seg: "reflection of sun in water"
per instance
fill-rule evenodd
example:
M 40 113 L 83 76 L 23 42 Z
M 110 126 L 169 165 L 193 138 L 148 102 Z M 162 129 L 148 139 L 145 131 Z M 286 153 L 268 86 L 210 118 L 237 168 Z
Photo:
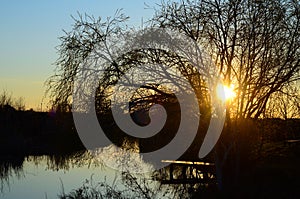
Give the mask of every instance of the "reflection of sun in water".
M 223 101 L 227 101 L 234 98 L 236 95 L 236 93 L 234 91 L 234 87 L 233 85 L 227 86 L 222 84 L 218 84 L 217 89 L 217 96 Z

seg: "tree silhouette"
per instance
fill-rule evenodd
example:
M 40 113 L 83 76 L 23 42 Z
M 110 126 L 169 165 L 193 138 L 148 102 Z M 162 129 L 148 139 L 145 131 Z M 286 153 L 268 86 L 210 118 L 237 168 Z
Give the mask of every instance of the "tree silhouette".
M 191 1 L 187 0 L 179 3 L 163 3 L 152 22 L 162 27 L 169 27 L 183 32 L 201 44 L 208 51 L 218 67 L 226 85 L 234 84 L 237 95 L 236 100 L 231 104 L 234 115 L 240 118 L 258 118 L 264 113 L 271 96 L 276 93 L 281 91 L 284 87 L 289 87 L 291 82 L 299 81 L 294 85 L 299 86 L 300 52 L 300 38 L 299 34 L 300 26 L 300 8 L 299 1 L 291 0 L 286 1 L 278 0 L 265 1 L 239 0 L 217 0 L 213 1 L 205 0 Z
M 229 85 L 233 84 L 237 95 L 236 100 L 232 100 L 228 107 L 233 115 L 239 118 L 258 118 L 264 113 L 272 96 L 291 85 L 298 86 L 300 63 L 300 41 L 299 31 L 300 23 L 299 2 L 294 0 L 284 1 L 279 0 L 263 1 L 246 1 L 240 0 L 222 1 L 218 0 L 214 1 L 200 0 L 196 1 L 182 1 L 178 3 L 163 3 L 157 11 L 152 20 L 154 26 L 164 27 L 179 30 L 200 44 L 211 56 L 219 70 L 219 74 L 223 77 L 224 84 Z M 49 89 L 55 104 L 71 104 L 74 78 L 78 72 L 78 67 L 95 48 L 100 46 L 103 51 L 102 56 L 111 61 L 110 65 L 106 70 L 98 88 L 96 103 L 104 109 L 109 107 L 108 99 L 110 87 L 115 84 L 122 75 L 135 64 L 148 63 L 160 61 L 170 65 L 176 63 L 180 71 L 188 77 L 193 71 L 190 65 L 180 63 L 178 58 L 159 50 L 146 50 L 127 54 L 118 60 L 114 60 L 111 55 L 111 50 L 108 45 L 107 37 L 120 34 L 126 30 L 126 23 L 127 17 L 118 11 L 115 16 L 104 21 L 100 18 L 96 19 L 87 15 L 79 15 L 79 19 L 74 18 L 73 31 L 65 32 L 65 36 L 60 37 L 61 43 L 58 50 L 60 56 L 57 62 L 56 74 L 48 80 Z M 202 84 L 198 82 L 191 82 L 195 90 L 200 89 Z M 146 88 L 158 91 L 153 85 Z M 161 94 L 166 92 L 159 90 Z
M 119 44 L 107 38 L 117 37 L 121 34 L 125 34 L 127 30 L 124 24 L 128 17 L 122 14 L 118 11 L 113 18 L 109 18 L 103 23 L 101 18 L 97 19 L 87 15 L 83 16 L 79 14 L 79 19 L 73 18 L 75 23 L 71 32 L 65 32 L 65 36 L 60 37 L 61 44 L 58 48 L 58 52 L 60 56 L 57 62 L 56 74 L 47 80 L 48 90 L 53 100 L 54 106 L 72 104 L 72 94 L 74 91 L 74 78 L 81 72 L 79 66 L 84 63 L 93 50 L 98 49 L 99 54 L 97 56 L 107 61 L 108 64 L 105 67 L 101 65 L 96 66 L 95 71 L 99 70 L 103 70 L 103 74 L 97 83 L 96 98 L 95 97 L 96 108 L 98 112 L 107 112 L 110 106 L 110 96 L 112 93 L 112 88 L 127 71 L 137 65 L 149 64 L 153 63 L 166 65 L 169 68 L 174 68 L 187 78 L 198 96 L 202 113 L 204 115 L 210 114 L 210 102 L 208 96 L 207 86 L 200 74 L 195 72 L 195 67 L 185 59 L 179 56 L 163 50 L 154 48 L 142 49 L 135 50 L 125 53 L 121 57 L 113 58 L 113 48 Z M 160 101 L 170 101 L 162 98 L 174 98 L 173 94 L 162 86 L 150 83 L 141 87 L 137 94 L 132 98 L 133 104 L 142 104 L 136 102 L 141 101 L 152 103 L 160 97 Z M 154 73 L 160 73 L 153 68 Z M 96 56 L 94 62 L 98 62 Z

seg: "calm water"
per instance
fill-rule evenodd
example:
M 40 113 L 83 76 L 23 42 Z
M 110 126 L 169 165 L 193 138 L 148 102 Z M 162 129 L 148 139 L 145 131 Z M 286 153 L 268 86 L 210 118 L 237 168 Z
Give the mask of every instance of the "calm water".
M 109 185 L 117 185 L 118 190 L 124 188 L 124 184 L 122 180 L 121 172 L 104 165 L 101 157 L 106 159 L 112 155 L 106 151 L 104 155 L 100 153 L 99 156 L 92 156 L 88 151 L 71 154 L 55 156 L 36 156 L 22 157 L 21 160 L 12 156 L 9 158 L 1 159 L 0 172 L 1 182 L 0 186 L 1 190 L 0 194 L 0 198 L 7 199 L 20 199 L 29 198 L 33 199 L 48 198 L 48 199 L 57 198 L 62 192 L 67 193 L 82 186 L 85 181 L 92 179 L 92 183 L 105 182 Z M 149 184 L 150 188 L 157 191 L 157 198 L 160 198 L 159 195 L 164 193 L 164 190 L 159 188 L 160 182 L 151 180 Z M 150 179 L 150 174 L 138 175 Z M 145 167 L 142 163 L 138 163 L 143 167 Z
M 62 187 L 63 185 L 65 193 L 69 193 L 73 189 L 79 188 L 85 180 L 90 178 L 92 176 L 94 181 L 104 181 L 105 176 L 108 183 L 112 183 L 113 178 L 119 175 L 118 171 L 99 165 L 91 164 L 87 161 L 86 163 L 82 162 L 78 164 L 73 162 L 66 165 L 57 166 L 50 162 L 50 157 L 44 156 L 40 157 L 28 157 L 28 159 L 24 161 L 23 166 L 19 171 L 12 171 L 11 175 L 6 179 L 2 181 L 2 191 L 0 198 L 7 199 L 30 198 L 34 199 L 41 198 L 57 198 L 58 194 L 62 192 Z

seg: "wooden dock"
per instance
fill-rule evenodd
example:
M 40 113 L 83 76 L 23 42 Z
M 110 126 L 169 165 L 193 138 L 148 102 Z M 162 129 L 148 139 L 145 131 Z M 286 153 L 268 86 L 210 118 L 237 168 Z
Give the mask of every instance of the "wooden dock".
M 285 140 L 284 144 L 286 145 L 287 143 L 288 146 L 292 146 L 291 145 L 300 143 L 300 139 L 291 139 L 289 140 Z
M 162 184 L 198 184 L 196 183 L 205 184 L 212 184 L 216 183 L 215 169 L 215 165 L 212 163 L 205 162 L 181 161 L 167 160 L 163 160 L 162 162 L 171 163 L 164 171 L 163 175 L 161 175 L 165 177 L 161 181 Z

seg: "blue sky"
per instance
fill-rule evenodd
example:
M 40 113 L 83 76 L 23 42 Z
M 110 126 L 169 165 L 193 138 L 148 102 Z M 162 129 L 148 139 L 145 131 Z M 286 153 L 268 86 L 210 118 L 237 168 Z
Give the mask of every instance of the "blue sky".
M 59 44 L 58 37 L 63 35 L 63 30 L 71 30 L 71 26 L 73 22 L 71 15 L 77 16 L 77 11 L 81 13 L 86 13 L 96 17 L 100 16 L 105 18 L 113 15 L 117 9 L 123 8 L 123 12 L 130 17 L 128 24 L 138 27 L 141 23 L 142 18 L 145 20 L 150 18 L 154 13 L 154 9 L 145 9 L 145 3 L 152 7 L 161 2 L 161 0 L 87 0 L 51 0 L 46 1 L 32 0 L 21 1 L 11 0 L 2 0 L 0 8 L 0 28 L 1 32 L 0 39 L 0 93 L 4 90 L 8 91 L 15 97 L 24 97 L 27 108 L 31 108 L 38 109 L 41 105 L 42 100 L 45 90 L 44 83 L 47 78 L 52 75 L 55 67 L 53 64 L 58 57 L 55 47 Z M 43 108 L 46 109 L 47 99 L 43 101 Z

